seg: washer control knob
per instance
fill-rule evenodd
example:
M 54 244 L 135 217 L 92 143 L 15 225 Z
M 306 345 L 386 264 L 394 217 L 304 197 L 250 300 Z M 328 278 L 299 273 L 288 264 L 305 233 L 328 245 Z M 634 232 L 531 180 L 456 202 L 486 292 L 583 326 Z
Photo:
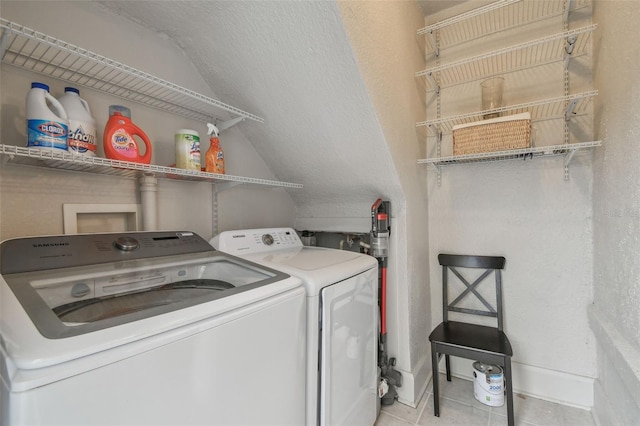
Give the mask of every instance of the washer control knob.
M 75 283 L 71 289 L 71 296 L 78 298 L 83 297 L 87 295 L 91 292 L 90 288 L 86 283 L 83 282 L 79 283 Z
M 139 245 L 138 241 L 134 238 L 130 237 L 119 237 L 115 240 L 114 244 L 116 248 L 122 251 L 131 251 L 136 249 L 140 246 Z
M 265 245 L 269 246 L 273 244 L 274 243 L 274 239 L 272 235 L 270 234 L 264 234 L 262 237 L 262 241 Z

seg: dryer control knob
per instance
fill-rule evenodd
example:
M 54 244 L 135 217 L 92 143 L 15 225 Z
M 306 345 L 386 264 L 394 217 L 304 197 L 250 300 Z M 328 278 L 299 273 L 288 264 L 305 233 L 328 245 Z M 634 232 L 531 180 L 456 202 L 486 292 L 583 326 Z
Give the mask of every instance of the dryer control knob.
M 134 250 L 139 247 L 139 243 L 138 242 L 135 238 L 127 237 L 119 237 L 115 240 L 114 244 L 116 248 L 122 251 L 130 251 Z
M 262 237 L 262 241 L 265 245 L 269 246 L 273 244 L 274 243 L 274 239 L 272 235 L 270 234 L 264 234 Z

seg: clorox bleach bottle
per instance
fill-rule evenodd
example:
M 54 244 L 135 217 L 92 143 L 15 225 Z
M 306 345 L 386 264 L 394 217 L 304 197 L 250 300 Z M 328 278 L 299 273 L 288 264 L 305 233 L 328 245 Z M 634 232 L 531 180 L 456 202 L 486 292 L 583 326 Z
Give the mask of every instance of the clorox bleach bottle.
M 27 131 L 27 147 L 51 150 L 59 150 L 66 151 L 68 144 L 67 140 L 68 134 L 68 117 L 61 103 L 52 96 L 49 92 L 49 86 L 45 84 L 37 82 L 32 82 L 30 91 L 27 96 L 26 103 Z
M 73 87 L 65 87 L 65 94 L 58 99 L 64 108 L 69 118 L 68 141 L 68 151 L 77 154 L 91 156 L 96 156 L 97 140 L 96 123 L 91 113 L 88 103 L 79 96 L 79 90 Z
M 103 146 L 106 158 L 110 159 L 141 163 L 150 164 L 152 151 L 150 141 L 146 134 L 137 126 L 131 121 L 129 109 L 125 107 L 117 106 L 110 106 L 110 116 L 104 131 L 103 140 Z M 140 156 L 138 143 L 134 136 L 138 136 L 145 144 L 145 153 Z

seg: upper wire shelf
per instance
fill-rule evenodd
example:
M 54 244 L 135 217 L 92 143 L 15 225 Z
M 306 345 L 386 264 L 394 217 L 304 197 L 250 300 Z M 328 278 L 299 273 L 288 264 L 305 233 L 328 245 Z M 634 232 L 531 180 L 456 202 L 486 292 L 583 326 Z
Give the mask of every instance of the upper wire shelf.
M 436 119 L 423 121 L 416 123 L 416 127 L 428 129 L 431 134 L 436 135 L 439 133 L 445 134 L 452 133 L 452 126 L 469 123 L 481 120 L 482 116 L 495 113 L 501 114 L 507 112 L 510 114 L 518 114 L 524 112 L 531 112 L 531 121 L 543 119 L 563 119 L 568 120 L 575 115 L 583 112 L 591 98 L 599 93 L 596 89 L 591 91 L 565 96 L 540 100 L 492 109 Z
M 531 67 L 565 60 L 569 57 L 575 57 L 583 54 L 587 49 L 590 43 L 590 34 L 596 28 L 596 24 L 590 25 L 529 41 L 500 49 L 416 72 L 416 77 L 424 77 L 426 90 L 436 90 L 480 79 L 489 76 L 514 72 L 526 69 Z
M 196 92 L 118 62 L 93 52 L 4 19 L 0 17 L 0 26 L 2 33 L 0 40 L 0 55 L 3 63 L 104 92 L 125 99 L 203 122 L 209 122 L 228 118 L 220 115 L 221 111 L 225 111 L 237 118 L 248 119 L 263 123 L 264 119 Z
M 132 178 L 140 177 L 145 174 L 152 174 L 158 178 L 207 182 L 231 186 L 235 184 L 253 184 L 257 185 L 300 189 L 304 185 L 293 183 L 283 182 L 249 177 L 210 173 L 192 170 L 187 170 L 169 167 L 107 159 L 98 157 L 82 156 L 63 151 L 57 152 L 53 150 L 44 150 L 0 144 L 0 153 L 5 161 L 11 164 L 49 168 L 70 171 L 83 172 Z
M 418 35 L 425 35 L 427 53 L 436 52 L 437 48 L 442 49 L 455 46 L 481 37 L 544 20 L 557 16 L 566 16 L 590 5 L 590 0 L 501 0 L 435 23 L 418 30 Z M 436 46 L 435 36 L 438 31 L 438 46 Z

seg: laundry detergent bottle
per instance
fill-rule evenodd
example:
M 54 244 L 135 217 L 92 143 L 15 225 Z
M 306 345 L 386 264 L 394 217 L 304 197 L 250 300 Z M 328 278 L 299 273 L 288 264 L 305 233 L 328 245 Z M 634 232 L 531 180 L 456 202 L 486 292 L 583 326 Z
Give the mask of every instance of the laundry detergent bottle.
M 27 128 L 27 147 L 46 150 L 63 151 L 67 150 L 68 125 L 69 125 L 67 113 L 61 103 L 49 93 L 49 86 L 45 84 L 37 82 L 33 82 L 30 90 L 27 95 L 26 104 Z
M 208 133 L 210 136 L 210 146 L 205 155 L 205 171 L 210 173 L 225 174 L 224 155 L 223 151 L 220 145 L 218 136 L 219 132 L 216 126 L 208 122 Z
M 103 148 L 105 153 L 105 157 L 109 159 L 141 163 L 150 164 L 151 160 L 152 150 L 150 141 L 146 134 L 137 126 L 131 120 L 128 108 L 117 106 L 111 106 L 110 109 L 111 114 L 105 128 L 103 136 Z M 145 145 L 145 152 L 141 156 L 138 142 L 133 136 L 139 137 Z
M 80 155 L 96 156 L 97 141 L 96 123 L 91 113 L 88 103 L 80 97 L 79 90 L 73 87 L 65 87 L 65 94 L 58 98 L 68 115 L 69 121 L 68 148 L 69 152 Z

